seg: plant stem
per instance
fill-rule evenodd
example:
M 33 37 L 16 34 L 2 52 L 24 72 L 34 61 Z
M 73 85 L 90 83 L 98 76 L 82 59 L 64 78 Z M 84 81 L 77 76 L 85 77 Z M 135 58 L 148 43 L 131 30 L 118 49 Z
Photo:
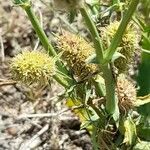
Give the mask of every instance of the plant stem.
M 95 50 L 96 50 L 97 58 L 97 59 L 100 64 L 103 60 L 103 47 L 99 34 L 93 21 L 91 17 L 90 16 L 90 15 L 87 11 L 85 7 L 81 7 L 80 9 L 81 13 L 84 18 L 89 30 L 90 30 L 90 34 L 91 33 L 94 44 Z
M 115 35 L 111 42 L 110 46 L 106 52 L 105 56 L 104 57 L 105 61 L 104 59 L 104 63 L 110 62 L 109 61 L 113 58 L 112 57 L 120 43 L 122 39 L 122 37 L 129 22 L 133 14 L 136 9 L 137 6 L 139 2 L 139 0 L 132 0 L 130 5 L 128 9 L 125 13 L 123 18 Z
M 92 36 L 96 51 L 96 55 L 99 66 L 103 73 L 103 76 L 105 80 L 106 92 L 106 110 L 108 113 L 110 115 L 114 113 L 116 107 L 115 94 L 115 81 L 114 81 L 110 66 L 109 65 L 108 63 L 104 65 L 100 65 L 103 64 L 103 48 L 101 40 L 99 36 L 99 34 L 93 21 L 88 12 L 87 12 L 85 7 L 82 7 L 80 10 L 83 17 L 84 18 L 88 28 L 89 28 L 90 31 Z M 99 90 L 99 94 L 103 94 L 101 92 L 101 88 L 100 90 L 98 86 L 97 90 Z
M 25 7 L 22 7 L 26 12 L 31 22 L 33 27 L 39 38 L 42 44 L 46 51 L 47 50 L 49 52 L 50 56 L 57 57 L 58 57 L 58 56 L 52 45 L 50 43 L 48 38 L 42 28 L 34 12 L 33 11 L 31 6 L 29 5 Z M 68 78 L 66 80 L 68 82 L 65 82 L 65 80 L 56 75 L 55 74 L 54 79 L 58 82 L 62 85 L 62 86 L 67 87 L 70 85 L 72 85 L 74 81 L 72 80 L 74 79 Z M 65 74 L 69 75 L 69 73 L 67 69 L 65 68 L 61 62 L 57 60 L 56 65 L 58 66 L 58 70 L 64 73 Z
M 40 39 L 41 42 L 44 48 L 48 51 L 51 56 L 57 56 L 57 54 L 50 43 L 49 44 L 49 40 L 43 30 L 38 20 L 33 11 L 31 6 L 27 7 L 25 7 L 25 10 L 32 24 L 35 31 Z
M 106 92 L 106 110 L 109 115 L 111 115 L 115 112 L 116 106 L 115 91 L 115 79 L 113 77 L 112 71 L 110 66 L 109 64 L 105 64 L 105 65 L 101 67 L 101 68 L 103 72 L 103 76 L 105 80 Z

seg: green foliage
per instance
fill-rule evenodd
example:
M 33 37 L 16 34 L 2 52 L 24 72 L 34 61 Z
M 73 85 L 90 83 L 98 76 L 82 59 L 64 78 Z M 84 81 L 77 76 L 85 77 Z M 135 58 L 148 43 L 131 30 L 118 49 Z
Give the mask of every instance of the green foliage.
M 149 54 L 150 50 L 150 26 L 149 26 L 145 24 L 144 23 L 144 22 L 139 20 L 139 22 L 138 22 L 140 25 L 143 31 L 141 43 L 141 46 L 143 50 L 141 56 L 141 62 L 139 66 L 139 72 L 137 77 L 137 81 L 140 89 L 138 91 L 138 95 L 141 96 L 148 95 L 150 92 L 150 68 L 149 70 L 150 66 L 150 52 Z M 147 104 L 146 104 L 138 108 L 138 110 L 141 114 L 145 116 L 149 116 L 150 114 L 150 103 L 149 103 Z
M 143 141 L 139 141 L 133 148 L 133 150 L 149 150 L 150 148 L 150 143 L 148 142 Z
M 14 4 L 17 5 L 21 6 L 23 8 L 30 7 L 31 3 L 31 0 L 14 0 Z
M 130 146 L 136 145 L 135 144 L 137 139 L 136 126 L 132 119 L 130 118 L 126 118 L 128 119 L 124 121 L 124 126 L 125 130 L 124 137 L 125 135 L 123 143 L 125 143 Z
M 83 1 L 63 0 L 57 0 L 53 2 L 59 9 L 70 13 L 70 22 L 74 22 L 75 15 L 81 14 L 86 24 L 90 34 L 89 42 L 84 39 L 79 35 L 77 35 L 67 32 L 62 32 L 62 36 L 58 36 L 57 47 L 62 51 L 61 56 L 56 62 L 56 67 L 59 71 L 53 77 L 56 81 L 66 88 L 66 91 L 63 96 L 67 99 L 66 105 L 79 117 L 82 123 L 81 128 L 87 128 L 91 134 L 94 150 L 104 149 L 135 149 L 144 147 L 149 138 L 150 125 L 149 122 L 149 108 L 148 110 L 150 99 L 149 100 L 150 86 L 150 60 L 149 62 L 150 56 L 149 50 L 150 40 L 149 36 L 150 28 L 145 23 L 143 18 L 139 14 L 140 10 L 137 11 L 135 16 L 134 13 L 140 0 L 125 1 L 113 0 L 111 4 L 110 1 L 100 3 L 98 0 L 92 0 L 86 1 L 86 6 Z M 48 80 L 51 75 L 49 71 L 50 66 L 45 68 L 46 63 L 51 64 L 49 59 L 41 60 L 35 56 L 33 56 L 34 58 L 19 60 L 16 65 L 12 64 L 19 74 L 23 72 L 19 78 L 21 80 L 25 79 L 28 83 L 31 77 L 30 73 L 34 76 L 33 79 L 40 80 L 44 78 Z M 135 53 L 139 42 L 139 36 L 136 34 L 139 33 L 139 28 L 137 28 L 138 32 L 134 32 L 133 28 L 136 21 L 137 25 L 142 29 L 142 38 L 141 42 L 142 52 L 142 60 L 139 69 L 139 73 L 137 79 L 140 89 L 137 94 L 145 97 L 136 97 L 136 89 L 133 83 L 128 79 L 127 75 L 119 75 L 116 71 L 114 65 L 118 68 L 126 69 L 126 65 L 131 65 L 131 61 L 133 58 L 133 53 Z M 51 57 L 58 58 L 57 52 L 47 37 L 34 13 L 28 0 L 21 1 L 17 0 L 14 3 L 21 6 L 26 12 L 45 50 L 49 52 Z M 99 33 L 98 26 L 106 28 Z M 129 23 L 133 15 L 134 22 Z M 36 61 L 40 61 L 38 65 L 34 65 Z M 103 19 L 106 19 L 106 23 L 102 23 Z M 18 71 L 20 63 L 22 69 Z M 137 107 L 139 114 L 137 114 L 136 109 Z M 139 19 L 135 19 L 138 15 L 139 15 Z M 26 74 L 26 78 L 23 78 L 24 74 Z M 144 141 L 139 142 L 139 138 Z M 119 60 L 118 65 L 115 63 Z M 127 78 L 119 78 L 122 76 Z M 133 115 L 135 111 L 137 115 Z M 51 72 L 54 73 L 55 69 Z

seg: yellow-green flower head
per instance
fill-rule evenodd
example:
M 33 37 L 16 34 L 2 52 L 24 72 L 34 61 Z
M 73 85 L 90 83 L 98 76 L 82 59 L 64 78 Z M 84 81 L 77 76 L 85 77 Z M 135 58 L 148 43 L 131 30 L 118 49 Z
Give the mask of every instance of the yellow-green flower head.
M 125 75 L 121 74 L 120 74 L 117 79 L 117 89 L 119 104 L 118 102 L 120 111 L 125 113 L 129 110 L 133 108 L 134 108 L 136 101 L 136 89 L 134 85 L 133 86 L 132 82 L 127 79 L 126 79 Z
M 138 48 L 139 36 L 136 29 L 134 28 L 136 27 L 131 24 L 129 24 L 126 29 L 124 34 L 122 38 L 121 44 L 119 45 L 118 52 L 119 52 L 125 56 L 126 58 L 121 57 L 119 58 L 115 61 L 115 65 L 118 69 L 119 73 L 123 73 L 123 72 L 127 71 L 128 67 L 128 66 L 133 60 L 134 53 L 137 49 Z M 104 42 L 105 48 L 106 49 L 107 49 L 111 42 L 111 41 L 115 34 L 119 26 L 120 22 L 116 21 L 106 27 L 102 29 L 102 38 Z
M 78 35 L 76 35 L 65 31 L 64 30 L 63 35 L 59 36 L 58 41 L 58 45 L 59 49 L 61 49 L 63 53 L 62 57 L 67 63 L 67 64 L 73 72 L 75 76 L 79 78 L 80 79 L 86 78 L 86 77 L 91 75 L 95 73 L 97 70 L 97 66 L 93 64 L 88 64 L 86 63 L 86 59 L 95 52 L 95 51 L 91 43 L 87 42 L 85 39 Z
M 47 54 L 37 51 L 23 51 L 22 53 L 17 55 L 17 56 L 12 59 L 11 68 L 11 69 L 14 79 L 21 81 L 24 83 L 28 84 L 37 83 L 46 83 L 55 73 L 56 68 L 55 67 L 55 60 L 47 55 Z
M 53 1 L 54 5 L 54 8 L 58 10 L 63 10 L 68 11 L 69 9 L 69 11 L 73 9 L 78 9 L 84 5 L 84 0 L 55 0 Z

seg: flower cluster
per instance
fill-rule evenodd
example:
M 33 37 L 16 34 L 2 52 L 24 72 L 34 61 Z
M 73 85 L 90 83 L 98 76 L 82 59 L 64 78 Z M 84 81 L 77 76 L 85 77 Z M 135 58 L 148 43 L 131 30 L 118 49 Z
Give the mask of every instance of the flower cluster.
M 118 101 L 120 111 L 122 112 L 126 112 L 131 109 L 134 108 L 136 100 L 136 89 L 134 85 L 128 80 L 124 77 L 126 76 L 122 74 L 120 74 L 117 79 L 117 89 L 118 97 L 119 103 Z
M 46 54 L 38 51 L 24 51 L 23 53 L 19 54 L 15 57 L 12 59 L 11 68 L 11 69 L 14 79 L 21 81 L 24 83 L 28 84 L 37 83 L 45 83 L 55 74 L 56 66 L 55 68 L 55 63 L 54 59 L 50 57 Z
M 118 52 L 119 52 L 126 57 L 125 58 L 121 57 L 116 60 L 115 63 L 116 68 L 118 68 L 119 73 L 123 73 L 123 72 L 127 71 L 128 67 L 128 66 L 133 60 L 134 53 L 135 51 L 138 47 L 139 37 L 135 28 L 132 24 L 129 24 L 127 27 L 125 32 L 122 38 L 121 44 L 119 45 Z M 102 29 L 102 38 L 104 42 L 105 49 L 107 49 L 111 42 L 111 41 L 115 34 L 119 26 L 120 22 L 116 21 L 114 22 Z
M 83 79 L 88 76 L 94 74 L 97 70 L 97 66 L 94 64 L 88 64 L 86 63 L 86 59 L 95 52 L 95 51 L 91 43 L 88 42 L 83 38 L 77 35 L 67 32 L 63 32 L 63 35 L 59 36 L 58 41 L 58 45 L 59 49 L 61 49 L 63 53 L 62 58 L 66 61 L 68 66 L 70 67 L 74 74 L 76 76 L 80 79 Z

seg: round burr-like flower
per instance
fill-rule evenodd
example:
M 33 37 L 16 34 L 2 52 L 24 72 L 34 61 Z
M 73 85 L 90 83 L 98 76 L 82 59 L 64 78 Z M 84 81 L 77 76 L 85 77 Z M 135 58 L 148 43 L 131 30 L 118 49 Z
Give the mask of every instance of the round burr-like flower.
M 129 24 L 126 29 L 124 34 L 122 38 L 121 44 L 119 45 L 118 52 L 119 52 L 126 57 L 125 58 L 121 57 L 117 58 L 114 63 L 116 67 L 117 68 L 119 73 L 123 73 L 123 72 L 127 71 L 129 65 L 133 60 L 133 58 L 134 54 L 138 47 L 139 37 L 138 33 L 137 35 L 137 30 L 135 28 L 132 24 Z M 120 22 L 116 21 L 106 27 L 102 29 L 102 38 L 104 42 L 105 49 L 107 49 L 111 42 L 111 41 L 115 34 L 119 26 Z
M 27 84 L 38 83 L 46 83 L 55 73 L 56 68 L 55 65 L 55 60 L 47 55 L 47 54 L 37 51 L 25 51 L 23 52 L 12 59 L 11 68 L 12 74 L 15 80 L 22 81 L 22 82 Z
M 64 30 L 63 35 L 59 36 L 58 41 L 58 45 L 59 49 L 61 49 L 63 53 L 62 55 L 63 59 L 67 62 L 67 64 L 73 72 L 76 77 L 78 77 L 79 80 L 87 77 L 94 74 L 98 70 L 96 65 L 94 64 L 88 64 L 86 63 L 86 59 L 95 52 L 95 51 L 91 43 L 87 42 L 85 39 L 78 35 L 76 35 L 65 31 Z
M 134 85 L 128 80 L 124 77 L 126 76 L 122 74 L 120 74 L 117 79 L 117 86 L 118 102 L 119 108 L 121 112 L 126 112 L 131 109 L 134 108 L 134 107 L 136 103 L 136 89 Z

